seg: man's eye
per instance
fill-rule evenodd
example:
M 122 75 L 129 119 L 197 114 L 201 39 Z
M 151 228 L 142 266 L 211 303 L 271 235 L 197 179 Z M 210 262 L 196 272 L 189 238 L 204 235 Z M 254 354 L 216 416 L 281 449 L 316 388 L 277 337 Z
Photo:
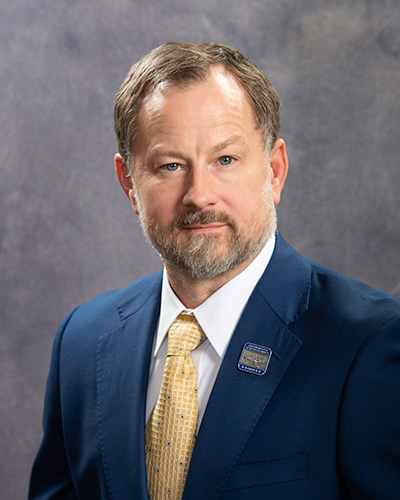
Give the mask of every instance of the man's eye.
M 228 166 L 232 164 L 233 160 L 233 158 L 229 156 L 224 156 L 219 159 L 220 164 L 224 166 Z
M 169 171 L 175 171 L 179 168 L 179 164 L 175 163 L 172 163 L 164 165 L 163 164 L 162 168 Z

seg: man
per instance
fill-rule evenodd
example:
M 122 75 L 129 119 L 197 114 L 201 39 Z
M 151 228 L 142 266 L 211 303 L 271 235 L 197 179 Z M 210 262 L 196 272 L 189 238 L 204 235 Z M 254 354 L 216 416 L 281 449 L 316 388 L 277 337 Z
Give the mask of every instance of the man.
M 119 291 L 105 294 L 76 309 L 65 320 L 56 336 L 46 398 L 43 442 L 32 471 L 30 499 L 148 499 L 213 499 L 326 500 L 349 499 L 398 500 L 400 493 L 400 305 L 398 299 L 348 278 L 300 256 L 276 232 L 275 206 L 279 203 L 288 168 L 285 144 L 279 137 L 279 99 L 264 74 L 235 49 L 215 44 L 167 43 L 155 49 L 132 67 L 116 99 L 115 122 L 119 151 L 115 159 L 117 177 L 140 220 L 145 235 L 162 258 L 165 272 L 153 274 Z M 185 342 L 189 323 L 191 347 Z

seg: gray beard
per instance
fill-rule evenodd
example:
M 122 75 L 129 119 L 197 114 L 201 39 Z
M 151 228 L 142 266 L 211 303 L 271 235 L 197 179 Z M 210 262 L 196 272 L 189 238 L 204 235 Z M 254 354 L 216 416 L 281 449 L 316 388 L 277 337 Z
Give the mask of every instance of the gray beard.
M 233 269 L 258 254 L 275 231 L 277 226 L 276 219 L 276 211 L 272 201 L 265 200 L 264 206 L 259 208 L 267 211 L 266 223 L 261 233 L 255 236 L 249 227 L 244 230 L 240 231 L 235 221 L 227 214 L 210 210 L 201 212 L 190 211 L 176 217 L 173 222 L 171 235 L 167 236 L 161 234 L 158 224 L 153 220 L 149 220 L 140 209 L 139 214 L 139 220 L 145 237 L 160 255 L 165 263 L 198 279 L 214 278 Z M 205 224 L 219 221 L 226 223 L 231 233 L 227 243 L 228 248 L 224 248 L 224 254 L 218 253 L 217 249 L 220 244 L 220 235 L 192 235 L 183 243 L 178 243 L 177 234 L 182 226 L 194 224 Z

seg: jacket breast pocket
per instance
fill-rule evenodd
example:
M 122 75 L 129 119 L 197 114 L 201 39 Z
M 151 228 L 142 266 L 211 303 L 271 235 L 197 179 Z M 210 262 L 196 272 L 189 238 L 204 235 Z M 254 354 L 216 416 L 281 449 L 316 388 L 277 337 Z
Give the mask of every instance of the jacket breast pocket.
M 223 491 L 228 491 L 237 489 L 254 487 L 287 482 L 302 480 L 307 478 L 308 462 L 308 454 L 303 453 L 293 457 L 261 461 L 257 461 L 237 464 L 233 470 L 232 475 Z

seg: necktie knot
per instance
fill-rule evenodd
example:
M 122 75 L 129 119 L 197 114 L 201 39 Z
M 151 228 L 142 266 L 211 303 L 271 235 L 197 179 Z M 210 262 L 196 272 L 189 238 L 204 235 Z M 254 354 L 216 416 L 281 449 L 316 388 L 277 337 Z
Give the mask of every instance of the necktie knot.
M 167 356 L 189 356 L 192 351 L 199 346 L 201 342 L 205 339 L 205 335 L 193 314 L 187 313 L 180 313 L 169 329 L 168 334 L 168 349 Z

